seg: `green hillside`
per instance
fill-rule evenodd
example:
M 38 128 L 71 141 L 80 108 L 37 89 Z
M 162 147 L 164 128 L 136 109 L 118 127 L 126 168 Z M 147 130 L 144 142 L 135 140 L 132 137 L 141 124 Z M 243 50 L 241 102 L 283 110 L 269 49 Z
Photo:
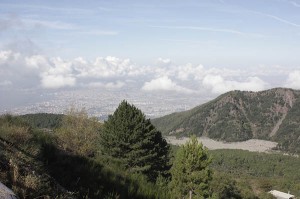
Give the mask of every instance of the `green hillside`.
M 0 115 L 0 181 L 12 190 L 20 198 L 46 198 L 44 199 L 53 198 L 63 199 L 72 198 L 131 198 L 144 199 L 166 198 L 168 193 L 164 193 L 155 183 L 150 182 L 142 175 L 125 172 L 117 163 L 110 161 L 96 152 L 98 145 L 93 144 L 100 142 L 93 135 L 85 140 L 78 133 L 84 134 L 89 131 L 96 135 L 101 131 L 102 124 L 92 118 L 85 118 L 80 112 L 71 116 L 65 115 L 61 127 L 54 129 L 54 132 L 50 133 L 30 125 L 23 117 L 7 115 Z M 80 154 L 82 148 L 91 147 L 95 152 L 87 155 Z M 73 132 L 65 138 L 60 133 Z M 37 120 L 47 120 L 48 115 L 42 115 L 45 116 Z M 76 144 L 73 149 L 71 144 Z M 32 115 L 31 118 L 39 118 Z M 65 148 L 64 145 L 70 146 Z M 77 133 L 80 137 L 76 137 Z
M 132 170 L 133 166 L 127 167 L 127 159 L 113 158 L 108 155 L 104 154 L 101 146 L 104 133 L 106 123 L 100 123 L 94 118 L 89 118 L 84 111 L 70 113 L 64 116 L 57 126 L 50 133 L 41 128 L 31 125 L 23 118 L 18 116 L 4 115 L 0 116 L 0 181 L 15 192 L 19 198 L 102 198 L 106 199 L 119 198 L 155 199 L 174 198 L 171 185 L 173 173 L 171 168 L 178 157 L 180 146 L 171 146 L 170 160 L 166 176 L 159 175 L 155 181 L 138 171 Z M 208 152 L 208 156 L 212 158 L 212 162 L 209 166 L 212 178 L 205 186 L 212 198 L 234 198 L 238 199 L 245 198 L 272 198 L 267 192 L 273 189 L 288 191 L 299 196 L 300 179 L 298 166 L 300 161 L 298 157 L 288 156 L 281 154 L 270 154 L 249 152 L 240 150 L 217 150 Z M 142 140 L 135 145 L 129 145 L 120 140 L 117 144 L 123 147 L 138 146 L 146 142 Z M 123 126 L 127 123 L 127 118 L 133 118 L 137 119 L 140 117 L 128 117 L 128 112 L 121 117 L 126 119 Z M 137 152 L 148 155 L 141 150 L 132 153 L 135 161 Z M 138 129 L 144 126 L 138 122 L 134 129 Z M 38 119 L 47 121 L 48 114 Z M 178 176 L 189 177 L 194 177 L 194 175 L 183 174 Z M 114 129 L 122 124 L 118 122 L 114 125 Z M 194 171 L 195 175 L 200 171 Z M 199 154 L 205 151 L 200 150 Z M 153 146 L 148 148 L 152 150 Z
M 51 177 L 45 167 L 42 156 L 43 149 L 43 145 L 47 143 L 51 140 L 50 136 L 36 129 L 35 130 L 23 120 L 19 117 L 14 117 L 9 115 L 0 116 L 0 181 L 13 190 L 19 198 L 38 198 L 42 196 L 50 198 L 73 198 L 72 194 L 60 185 L 55 178 Z
M 159 118 L 152 120 L 153 124 L 166 135 L 187 136 L 185 135 L 194 134 L 198 136 L 206 136 L 217 140 L 232 141 L 243 141 L 253 138 L 271 140 L 276 141 L 280 143 L 280 148 L 292 152 L 300 152 L 300 127 L 299 129 L 300 116 L 299 112 L 300 108 L 300 91 L 296 90 L 281 88 L 274 89 L 258 92 L 234 91 L 228 92 L 205 104 L 196 107 L 188 111 L 175 113 Z

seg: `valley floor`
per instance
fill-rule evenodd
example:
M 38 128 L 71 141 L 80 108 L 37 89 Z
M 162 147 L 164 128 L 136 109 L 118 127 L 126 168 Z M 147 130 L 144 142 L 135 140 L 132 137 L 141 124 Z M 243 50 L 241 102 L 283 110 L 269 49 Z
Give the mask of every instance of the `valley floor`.
M 256 152 L 270 152 L 277 144 L 278 143 L 270 141 L 255 139 L 251 139 L 246 141 L 238 142 L 228 142 L 216 141 L 207 137 L 198 137 L 198 140 L 206 147 L 210 150 L 221 149 L 239 149 L 251 151 Z M 186 143 L 189 139 L 188 137 L 178 138 L 174 136 L 169 136 L 165 137 L 168 143 L 175 145 L 180 145 Z

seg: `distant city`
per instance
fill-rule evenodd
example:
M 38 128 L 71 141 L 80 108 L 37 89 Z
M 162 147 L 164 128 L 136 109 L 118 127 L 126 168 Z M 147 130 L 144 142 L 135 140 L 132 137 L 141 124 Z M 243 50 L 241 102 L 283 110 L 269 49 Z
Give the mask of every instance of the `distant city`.
M 101 90 L 97 89 L 81 89 L 77 90 L 70 90 L 66 91 L 50 92 L 46 94 L 41 94 L 43 101 L 28 103 L 25 105 L 15 107 L 11 109 L 1 110 L 1 114 L 8 113 L 20 115 L 31 113 L 39 113 L 41 112 L 62 114 L 72 107 L 80 110 L 84 108 L 90 116 L 96 117 L 100 120 L 104 120 L 111 114 L 112 114 L 122 100 L 126 100 L 134 105 L 143 111 L 147 118 L 152 118 L 159 117 L 170 113 L 188 110 L 211 99 L 209 98 L 204 98 L 197 95 L 184 95 L 177 93 L 167 93 L 163 92 L 159 93 L 139 92 L 135 92 L 131 89 L 125 90 L 109 90 L 105 89 Z

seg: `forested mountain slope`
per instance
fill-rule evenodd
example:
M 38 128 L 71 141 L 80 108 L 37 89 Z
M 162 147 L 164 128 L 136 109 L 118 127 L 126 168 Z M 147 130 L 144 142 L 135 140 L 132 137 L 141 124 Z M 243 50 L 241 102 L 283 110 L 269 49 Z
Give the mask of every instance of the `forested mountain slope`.
M 30 125 L 27 120 L 19 116 L 4 115 L 0 116 L 0 181 L 15 192 L 19 198 L 127 198 L 160 199 L 174 198 L 172 189 L 170 189 L 170 175 L 165 177 L 161 175 L 154 181 L 150 181 L 146 175 L 141 174 L 140 169 L 136 172 L 121 165 L 120 158 L 113 159 L 104 153 L 101 140 L 105 130 L 104 125 L 93 118 L 89 118 L 86 112 L 76 111 L 63 116 L 62 120 L 57 120 L 59 125 L 48 121 L 53 121 L 46 115 L 39 115 L 38 121 L 32 120 L 34 125 Z M 281 154 L 274 154 L 256 153 L 238 150 L 215 150 L 209 152 L 212 159 L 212 175 L 209 192 L 214 198 L 270 198 L 268 191 L 274 189 L 292 193 L 299 196 L 300 185 L 299 180 L 298 157 L 288 156 Z M 115 121 L 125 118 L 125 123 L 115 123 L 114 127 L 125 126 L 128 117 L 138 119 L 141 117 L 129 117 L 131 111 L 126 111 L 119 115 L 120 111 L 116 111 L 116 115 L 124 116 Z M 180 147 L 171 145 L 170 166 L 174 165 Z M 297 135 L 297 120 L 293 120 L 293 126 L 292 136 Z M 118 144 L 122 146 L 136 146 L 143 143 L 145 139 L 136 144 L 125 144 L 121 140 Z M 135 154 L 146 154 L 148 158 L 149 153 L 144 153 L 145 150 L 139 150 L 129 154 L 135 157 Z M 149 128 L 138 122 L 134 129 Z M 50 122 L 56 126 L 50 131 L 45 131 L 44 127 L 51 128 Z M 134 158 L 134 161 L 140 159 L 144 162 L 145 158 Z M 283 121 L 282 125 L 290 125 Z M 277 130 L 275 137 L 280 134 Z M 121 129 L 117 132 L 126 132 Z M 296 146 L 291 145 L 289 141 L 287 146 Z M 126 150 L 120 150 L 123 154 Z M 183 183 L 180 187 L 186 187 Z M 150 145 L 149 150 L 154 148 Z
M 228 141 L 241 141 L 253 138 L 277 141 L 279 144 L 279 148 L 293 152 L 300 152 L 300 91 L 283 88 L 275 88 L 273 89 L 259 92 L 237 91 L 233 91 L 226 93 L 207 103 L 196 107 L 188 111 L 175 113 L 159 118 L 152 120 L 153 124 L 166 135 L 185 136 L 191 134 L 195 134 L 198 136 L 206 136 L 214 139 Z

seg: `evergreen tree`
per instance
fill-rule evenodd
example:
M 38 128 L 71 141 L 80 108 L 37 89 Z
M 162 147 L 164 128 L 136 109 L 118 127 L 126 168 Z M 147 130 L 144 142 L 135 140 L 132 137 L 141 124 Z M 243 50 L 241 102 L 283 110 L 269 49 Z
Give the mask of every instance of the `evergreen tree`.
M 137 108 L 124 100 L 120 104 L 113 114 L 109 116 L 108 120 L 104 123 L 103 130 L 101 134 L 101 150 L 103 154 L 116 160 L 128 171 L 132 173 L 141 173 L 147 175 L 150 180 L 154 181 L 159 174 L 166 175 L 169 168 L 169 146 L 161 134 L 151 123 L 149 119 L 146 119 L 144 114 Z
M 192 137 L 185 145 L 181 146 L 178 151 L 171 170 L 172 179 L 170 183 L 171 190 L 173 198 L 198 198 L 200 199 L 209 197 L 209 184 L 212 178 L 211 176 L 212 174 L 209 168 L 209 164 L 211 163 L 211 159 L 208 155 L 207 150 L 203 147 L 202 143 L 198 143 L 197 137 Z

